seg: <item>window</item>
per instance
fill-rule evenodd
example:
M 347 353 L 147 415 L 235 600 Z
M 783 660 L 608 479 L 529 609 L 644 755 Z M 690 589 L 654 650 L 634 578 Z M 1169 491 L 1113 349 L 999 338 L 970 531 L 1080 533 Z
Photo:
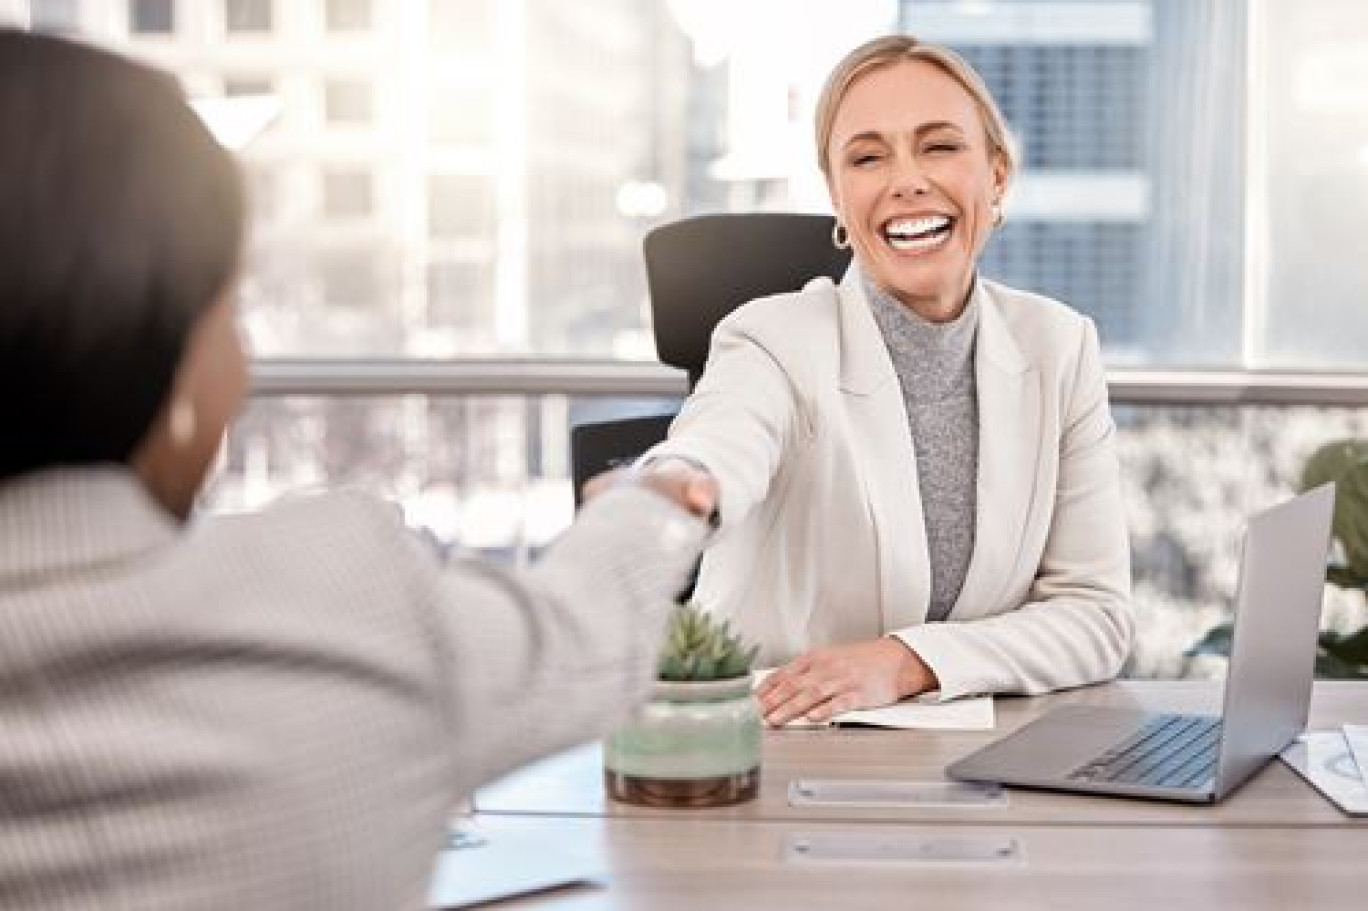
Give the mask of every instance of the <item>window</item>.
M 334 170 L 324 173 L 323 198 L 324 215 L 330 219 L 355 218 L 371 215 L 374 208 L 374 187 L 371 173 L 360 170 Z
M 466 261 L 438 261 L 429 265 L 428 278 L 429 323 L 433 329 L 450 335 L 457 350 L 470 350 L 459 342 L 492 338 L 494 323 L 494 292 L 492 263 L 477 257 Z
M 1268 101 L 1250 131 L 1260 165 L 1250 177 L 1256 193 L 1266 198 L 1266 210 L 1250 212 L 1248 227 L 1266 252 L 1246 303 L 1252 330 L 1250 358 L 1256 365 L 1286 368 L 1312 365 L 1362 372 L 1368 325 L 1368 246 L 1368 149 L 1368 93 L 1368 6 L 1348 0 L 1308 0 L 1293 4 L 1265 3 L 1266 67 L 1259 84 Z
M 497 0 L 430 0 L 428 38 L 433 51 L 445 57 L 453 55 L 457 57 L 490 55 L 493 49 L 494 7 Z M 554 8 L 548 7 L 545 11 L 549 12 Z
M 52 33 L 74 33 L 80 31 L 81 9 L 81 0 L 30 0 L 30 21 L 33 29 Z
M 1213 0 L 1188 5 L 1119 0 L 1108 5 L 1019 3 L 1010 17 L 981 17 L 964 8 L 916 0 L 901 3 L 902 24 L 922 37 L 954 48 L 982 75 L 1017 140 L 1020 170 L 1007 205 L 1007 225 L 994 236 L 979 265 L 986 276 L 1061 300 L 1095 319 L 1107 357 L 1114 363 L 1142 363 L 1184 367 L 1226 365 L 1241 357 L 1243 240 L 1240 234 L 1241 160 L 1228 139 L 1241 133 L 1240 105 L 1229 100 L 1242 97 L 1243 45 L 1229 36 L 1245 31 L 1243 4 Z
M 169 35 L 175 31 L 174 0 L 132 0 L 129 7 L 129 28 L 132 33 L 143 35 Z
M 380 290 L 380 270 L 375 255 L 365 250 L 331 251 L 322 261 L 324 301 L 328 307 L 357 309 L 370 306 Z
M 325 85 L 325 119 L 330 124 L 365 124 L 371 122 L 373 115 L 373 90 L 369 83 L 362 81 L 330 80 Z
M 325 12 L 325 22 L 327 30 L 331 32 L 355 31 L 370 29 L 372 22 L 371 0 L 327 0 Z
M 493 198 L 491 182 L 486 177 L 461 175 L 434 175 L 429 178 L 427 195 L 429 203 L 429 230 L 432 237 L 449 238 L 484 236 L 490 233 L 493 220 Z
M 491 146 L 495 140 L 493 87 L 484 83 L 466 82 L 442 86 L 430 95 L 430 139 L 434 146 Z
M 503 356 L 653 359 L 640 254 L 642 234 L 661 222 L 704 212 L 826 209 L 826 189 L 807 145 L 815 96 L 832 61 L 864 39 L 897 28 L 955 47 L 985 76 L 1021 145 L 1023 169 L 980 266 L 986 276 L 1059 298 L 1095 318 L 1109 363 L 1166 368 L 1361 370 L 1368 329 L 1368 133 L 1368 6 L 1360 0 L 1059 0 L 815 2 L 788 16 L 776 5 L 613 0 L 528 4 L 527 16 L 506 16 L 495 0 L 321 1 L 309 33 L 233 49 L 232 59 L 202 53 L 220 6 L 169 0 L 129 0 L 133 37 L 158 35 L 152 62 L 185 62 L 181 77 L 224 81 L 224 93 L 279 94 L 283 128 L 244 149 L 264 230 L 250 251 L 241 294 L 253 347 L 260 356 L 434 359 Z M 350 480 L 400 497 L 415 519 L 449 523 L 452 537 L 490 554 L 522 553 L 547 539 L 538 528 L 569 519 L 569 494 L 548 453 L 564 452 L 565 407 L 523 398 L 324 397 L 256 399 L 230 450 L 227 503 L 249 505 L 308 482 Z M 1116 407 L 1143 638 L 1132 673 L 1187 673 L 1180 651 L 1219 617 L 1240 515 L 1286 489 L 1310 446 L 1331 436 L 1368 434 L 1368 410 Z M 223 5 L 224 26 L 251 32 L 287 31 L 268 2 Z M 618 417 L 622 401 L 597 399 L 571 404 L 571 416 Z M 650 211 L 620 202 L 643 185 L 662 201 Z M 359 50 L 385 72 L 381 84 L 353 68 Z M 328 123 L 370 125 L 383 118 L 384 129 L 294 129 Z M 420 35 L 404 26 L 415 7 L 428 26 Z M 70 7 L 52 1 L 41 5 L 56 23 Z M 86 20 L 107 3 L 77 3 Z M 100 41 L 125 39 L 118 22 Z
M 279 46 L 298 78 L 320 86 L 322 113 L 289 109 L 312 102 L 307 93 L 280 92 L 283 124 L 371 125 L 384 115 L 385 129 L 290 134 L 303 168 L 365 156 L 367 169 L 392 175 L 386 209 L 405 214 L 377 227 L 417 257 L 376 304 L 374 313 L 428 296 L 427 268 L 451 252 L 442 245 L 474 238 L 498 264 L 498 304 L 529 328 L 499 350 L 607 356 L 634 349 L 650 356 L 640 277 L 640 237 L 651 225 L 692 213 L 754 209 L 823 210 L 830 203 L 806 145 L 815 97 L 831 61 L 866 37 L 899 27 L 954 47 L 979 69 L 1000 103 L 1021 146 L 1023 168 L 1008 199 L 1006 227 L 995 235 L 980 264 L 986 276 L 1062 299 L 1095 319 L 1110 363 L 1174 367 L 1345 367 L 1359 363 L 1358 336 L 1368 336 L 1368 258 L 1346 239 L 1368 236 L 1363 139 L 1349 127 L 1368 115 L 1355 93 L 1368 40 L 1368 9 L 1349 0 L 1314 0 L 1288 5 L 1265 0 L 1012 2 L 980 16 L 982 4 L 919 0 L 874 4 L 813 3 L 794 17 L 712 15 L 666 0 L 548 4 L 504 27 L 495 0 L 425 0 L 427 27 L 421 35 L 399 26 L 400 4 L 328 0 L 315 5 L 326 28 Z M 130 23 L 137 34 L 171 33 L 199 4 L 130 0 Z M 364 24 L 377 61 L 411 61 L 385 70 L 383 88 L 339 68 L 356 48 L 346 29 Z M 261 0 L 224 0 L 230 29 L 278 29 L 275 4 Z M 195 60 L 193 77 L 224 78 L 228 94 L 257 90 L 256 73 L 217 72 L 197 54 L 198 19 L 177 60 Z M 281 205 L 290 212 L 366 211 L 365 204 L 314 207 L 307 179 L 283 184 Z M 307 264 L 311 226 L 299 221 L 274 240 Z M 657 187 L 660 205 L 649 214 L 619 204 L 625 187 Z M 308 355 L 308 335 L 282 331 L 266 337 L 297 340 L 302 350 L 260 349 L 269 354 Z M 1295 309 L 1310 300 L 1325 318 L 1306 318 Z M 504 70 L 511 58 L 526 61 L 516 82 Z M 275 139 L 257 144 L 267 157 L 280 153 Z M 361 200 L 370 194 L 339 191 L 331 198 Z M 53 21 L 66 17 L 68 6 L 51 3 Z
M 224 97 L 235 97 L 274 94 L 275 90 L 274 80 L 267 76 L 254 76 L 242 75 L 224 77 Z
M 252 216 L 259 224 L 268 224 L 279 215 L 278 201 L 283 175 L 277 168 L 262 164 L 255 164 L 244 169 L 246 180 L 246 190 Z
M 273 6 L 272 0 L 225 0 L 224 11 L 225 30 L 230 33 L 252 33 L 269 32 L 272 28 Z

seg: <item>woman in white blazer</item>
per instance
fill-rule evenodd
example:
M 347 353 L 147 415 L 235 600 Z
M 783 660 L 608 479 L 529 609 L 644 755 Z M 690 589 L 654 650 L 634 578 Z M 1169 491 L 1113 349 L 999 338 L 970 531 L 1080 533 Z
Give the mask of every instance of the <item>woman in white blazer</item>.
M 1037 693 L 1107 679 L 1120 671 L 1132 639 L 1128 548 L 1104 373 L 1093 323 L 1057 302 L 978 277 L 976 260 L 996 224 L 1014 163 L 1004 121 L 981 79 L 954 52 L 895 35 L 859 47 L 834 69 L 818 105 L 816 147 L 837 217 L 833 243 L 853 246 L 855 263 L 841 284 L 817 278 L 801 291 L 750 302 L 719 323 L 706 369 L 664 443 L 652 450 L 645 464 L 663 469 L 681 460 L 708 469 L 720 485 L 720 532 L 703 559 L 695 596 L 760 644 L 764 662 L 782 666 L 759 688 L 767 722 L 814 719 L 934 690 L 944 698 L 991 692 Z

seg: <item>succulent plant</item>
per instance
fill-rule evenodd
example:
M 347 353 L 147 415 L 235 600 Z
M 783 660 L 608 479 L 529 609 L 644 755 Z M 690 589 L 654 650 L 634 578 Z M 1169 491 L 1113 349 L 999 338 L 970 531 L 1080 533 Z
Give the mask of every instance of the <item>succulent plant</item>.
M 666 681 L 704 681 L 728 679 L 744 676 L 750 672 L 759 646 L 746 647 L 738 635 L 734 634 L 725 620 L 719 621 L 693 603 L 684 603 L 675 607 L 669 619 L 665 644 L 658 662 L 657 678 Z

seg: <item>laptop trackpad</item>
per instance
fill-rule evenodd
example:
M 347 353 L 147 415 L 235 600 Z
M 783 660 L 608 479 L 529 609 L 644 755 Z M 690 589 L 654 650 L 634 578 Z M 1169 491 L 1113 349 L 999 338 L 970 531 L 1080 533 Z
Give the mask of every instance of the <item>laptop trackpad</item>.
M 946 771 L 952 778 L 1023 783 L 1044 780 L 1058 780 L 1104 751 L 1130 736 L 1152 715 L 1143 711 L 1087 706 L 1067 706 L 1052 711 L 1008 736 L 951 765 Z

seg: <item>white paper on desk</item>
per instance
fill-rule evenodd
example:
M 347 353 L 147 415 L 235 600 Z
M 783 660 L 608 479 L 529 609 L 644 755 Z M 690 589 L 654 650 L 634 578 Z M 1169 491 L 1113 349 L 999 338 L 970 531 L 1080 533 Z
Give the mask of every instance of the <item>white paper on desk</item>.
M 784 728 L 822 728 L 830 726 L 868 726 L 896 729 L 957 730 L 993 730 L 995 726 L 994 704 L 991 696 L 982 696 L 941 702 L 934 696 L 919 696 L 879 708 L 855 710 L 838 715 L 828 722 L 815 722 L 804 719 L 796 719 L 786 724 Z M 774 670 L 767 669 L 756 672 L 756 687 Z
M 1368 815 L 1368 788 L 1360 774 L 1342 731 L 1318 731 L 1303 733 L 1279 755 L 1282 761 L 1292 768 L 1343 811 L 1354 816 Z
M 602 879 L 603 869 L 568 851 L 562 840 L 534 831 L 499 832 L 487 837 L 473 828 L 463 826 L 467 837 L 460 840 L 461 847 L 440 851 L 429 887 L 427 902 L 429 909 L 455 909 L 484 904 L 515 896 L 542 892 L 575 884 L 596 884 Z
M 835 717 L 834 722 L 839 725 L 867 725 L 890 728 L 908 729 L 961 730 L 992 730 L 995 724 L 993 697 L 980 696 L 950 701 L 905 700 L 890 706 L 848 712 Z
M 1359 772 L 1361 781 L 1368 783 L 1368 725 L 1343 724 L 1342 731 L 1346 742 Z

